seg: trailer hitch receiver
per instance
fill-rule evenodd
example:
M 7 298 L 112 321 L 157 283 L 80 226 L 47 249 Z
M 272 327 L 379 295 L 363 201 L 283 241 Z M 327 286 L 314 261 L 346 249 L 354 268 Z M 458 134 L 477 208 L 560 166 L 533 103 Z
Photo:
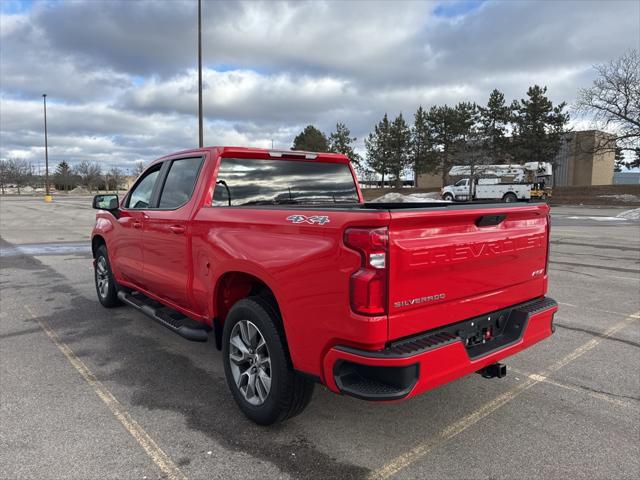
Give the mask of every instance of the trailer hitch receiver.
M 506 365 L 499 363 L 494 363 L 476 372 L 476 373 L 480 374 L 484 378 L 501 378 L 505 377 L 507 373 L 507 369 Z

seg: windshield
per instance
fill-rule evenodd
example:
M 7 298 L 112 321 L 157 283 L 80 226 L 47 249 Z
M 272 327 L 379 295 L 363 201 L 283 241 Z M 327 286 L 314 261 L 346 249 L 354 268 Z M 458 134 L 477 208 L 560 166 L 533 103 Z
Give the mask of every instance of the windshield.
M 357 203 L 358 199 L 355 182 L 348 165 L 344 164 L 297 160 L 238 159 L 222 158 L 217 177 L 213 201 L 213 206 L 271 205 L 284 204 Z

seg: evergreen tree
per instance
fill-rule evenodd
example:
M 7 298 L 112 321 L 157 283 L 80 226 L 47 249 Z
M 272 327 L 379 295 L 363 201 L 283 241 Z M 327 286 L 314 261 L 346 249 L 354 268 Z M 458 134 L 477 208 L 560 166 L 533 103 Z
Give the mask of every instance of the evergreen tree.
M 630 162 L 626 162 L 625 165 L 628 169 L 640 168 L 640 147 L 636 147 L 634 150 L 634 157 Z
M 293 143 L 292 150 L 300 150 L 316 152 L 325 152 L 329 151 L 329 145 L 326 135 L 312 125 L 308 125 L 305 129 L 296 136 Z
M 381 175 L 382 179 L 382 185 L 384 186 L 385 175 L 389 173 L 389 166 L 390 150 L 391 124 L 388 119 L 386 112 L 383 118 L 374 128 L 374 132 L 370 133 L 365 141 L 365 145 L 367 152 L 367 161 L 372 170 Z
M 547 88 L 536 85 L 529 88 L 527 94 L 528 99 L 522 99 L 513 103 L 514 115 L 514 159 L 517 163 L 534 162 L 551 162 L 555 168 L 555 158 L 560 148 L 562 139 L 569 116 L 564 111 L 566 105 L 564 102 L 554 107 L 552 102 L 546 97 Z
M 437 157 L 437 167 L 436 171 L 441 173 L 443 185 L 446 185 L 447 173 L 449 169 L 451 156 L 456 134 L 454 126 L 455 122 L 455 110 L 446 104 L 443 106 L 432 106 L 427 116 L 428 122 L 433 135 L 433 140 L 438 152 Z
M 442 176 L 442 181 L 443 185 L 447 185 L 448 173 L 454 160 L 461 161 L 465 147 L 462 142 L 466 141 L 471 129 L 475 122 L 475 117 L 476 107 L 474 103 L 462 102 L 455 107 L 449 107 L 448 105 L 431 107 L 427 117 L 429 122 L 430 128 L 433 133 L 433 140 L 438 152 L 438 170 Z
M 401 113 L 400 113 L 392 123 L 390 129 L 390 133 L 389 137 L 390 143 L 388 168 L 390 173 L 396 181 L 396 187 L 399 188 L 402 186 L 402 175 L 406 168 L 410 165 L 411 159 L 411 132 Z
M 476 104 L 467 102 L 461 102 L 455 108 L 455 132 L 457 135 L 453 150 L 453 156 L 456 164 L 469 166 L 470 174 L 469 193 L 471 197 L 474 181 L 476 177 L 475 171 L 475 167 L 479 164 L 485 163 L 487 159 L 483 154 L 483 139 L 479 125 L 479 114 Z
M 60 188 L 65 191 L 68 191 L 70 188 L 72 173 L 70 165 L 64 160 L 57 165 L 56 170 L 54 174 L 54 180 L 56 188 Z
M 356 137 L 350 137 L 350 131 L 347 126 L 343 123 L 338 122 L 336 125 L 336 130 L 330 134 L 329 141 L 329 151 L 335 153 L 340 153 L 346 155 L 355 166 L 359 166 L 361 161 L 360 155 L 355 152 L 352 145 L 354 144 L 357 139 Z
M 411 163 L 416 177 L 422 173 L 433 173 L 437 171 L 437 158 L 434 154 L 432 133 L 430 129 L 427 112 L 420 105 L 414 116 L 414 124 L 411 130 Z
M 626 166 L 624 159 L 625 161 L 625 159 L 622 148 L 616 146 L 615 151 L 615 158 L 614 171 L 616 172 L 620 172 L 622 171 L 622 167 Z
M 455 119 L 454 127 L 455 133 L 459 142 L 466 142 L 471 134 L 474 133 L 474 127 L 477 121 L 477 107 L 475 103 L 465 102 L 461 102 L 455 107 L 454 114 L 454 121 Z
M 490 94 L 486 107 L 478 107 L 479 115 L 479 134 L 482 138 L 482 146 L 485 153 L 488 158 L 488 163 L 500 164 L 506 162 L 508 158 L 509 143 L 506 137 L 507 128 L 512 116 L 512 109 L 505 102 L 504 94 L 495 88 Z

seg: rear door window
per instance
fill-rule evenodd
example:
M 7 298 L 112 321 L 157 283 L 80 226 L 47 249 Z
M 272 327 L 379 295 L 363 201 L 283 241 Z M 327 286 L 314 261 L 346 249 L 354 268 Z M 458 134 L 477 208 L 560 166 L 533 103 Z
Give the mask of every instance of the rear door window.
M 159 204 L 159 208 L 164 209 L 175 209 L 187 203 L 191 197 L 198 175 L 202 162 L 202 157 L 190 158 L 173 160 L 169 169 L 160 198 Z

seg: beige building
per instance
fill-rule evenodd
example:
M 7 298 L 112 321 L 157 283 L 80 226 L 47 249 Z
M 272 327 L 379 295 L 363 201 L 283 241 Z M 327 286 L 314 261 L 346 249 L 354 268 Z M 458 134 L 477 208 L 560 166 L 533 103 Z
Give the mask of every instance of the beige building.
M 426 173 L 428 174 L 420 174 L 415 176 L 416 180 L 416 188 L 423 188 L 427 189 L 432 188 L 438 188 L 442 187 L 442 175 L 438 173 L 439 174 L 432 174 Z
M 563 144 L 554 162 L 555 186 L 574 186 L 609 185 L 613 184 L 613 179 L 615 160 L 615 154 L 612 148 L 602 149 L 611 136 L 605 132 L 594 130 L 567 133 L 565 137 Z
M 615 159 L 614 151 L 610 148 L 606 151 L 598 150 L 597 146 L 602 146 L 610 136 L 604 132 L 595 130 L 571 132 L 566 134 L 560 150 L 554 162 L 554 185 L 559 186 L 613 185 L 613 178 Z M 421 174 L 416 176 L 416 188 L 440 188 L 442 184 L 441 174 Z

